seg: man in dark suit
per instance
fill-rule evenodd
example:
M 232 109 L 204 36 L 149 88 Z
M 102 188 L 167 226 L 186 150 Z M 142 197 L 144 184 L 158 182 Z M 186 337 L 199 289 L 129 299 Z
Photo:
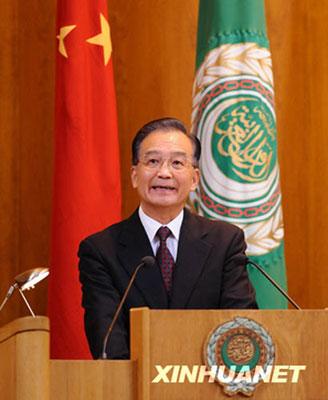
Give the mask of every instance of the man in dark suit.
M 178 120 L 171 118 L 165 118 L 147 123 L 137 134 L 132 145 L 132 165 L 131 176 L 133 187 L 137 189 L 140 197 L 140 207 L 130 218 L 91 236 L 81 242 L 79 252 L 80 262 L 79 267 L 83 293 L 83 306 L 85 310 L 85 328 L 91 352 L 95 358 L 100 356 L 104 337 L 123 293 L 134 270 L 142 257 L 149 255 L 156 255 L 157 262 L 153 267 L 140 270 L 113 331 L 107 353 L 110 358 L 129 358 L 129 308 L 134 307 L 146 306 L 159 309 L 187 309 L 256 308 L 255 293 L 249 281 L 245 265 L 245 245 L 243 233 L 238 227 L 222 222 L 209 220 L 192 214 L 184 208 L 185 202 L 191 190 L 195 189 L 199 181 L 198 163 L 200 155 L 200 144 L 197 138 L 188 134 L 183 124 Z

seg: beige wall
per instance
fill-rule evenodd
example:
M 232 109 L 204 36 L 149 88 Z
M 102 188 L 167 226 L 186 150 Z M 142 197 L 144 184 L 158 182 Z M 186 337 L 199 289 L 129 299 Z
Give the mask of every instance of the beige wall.
M 290 292 L 305 309 L 328 306 L 328 233 L 326 226 L 328 219 L 328 141 L 326 131 L 328 127 L 327 97 L 328 93 L 328 40 L 327 31 L 328 3 L 308 0 L 266 0 L 269 37 L 271 41 L 276 89 L 276 102 L 279 136 L 279 153 L 281 169 L 286 241 L 286 252 Z M 0 263 L 0 297 L 4 296 L 12 277 L 25 269 L 48 264 L 51 197 L 55 32 L 55 1 L 30 0 L 26 3 L 19 0 L 2 0 L 1 5 L 0 35 L 2 39 L 0 57 Z M 195 54 L 198 0 L 124 0 L 108 0 L 109 6 L 118 107 L 121 149 L 123 192 L 123 215 L 127 216 L 136 207 L 137 199 L 129 186 L 130 142 L 135 130 L 148 120 L 166 115 L 174 115 L 190 124 L 191 96 Z M 20 300 L 16 298 L 7 305 L 0 316 L 0 324 L 26 312 Z M 43 283 L 34 292 L 28 294 L 39 313 L 45 313 L 47 284 Z

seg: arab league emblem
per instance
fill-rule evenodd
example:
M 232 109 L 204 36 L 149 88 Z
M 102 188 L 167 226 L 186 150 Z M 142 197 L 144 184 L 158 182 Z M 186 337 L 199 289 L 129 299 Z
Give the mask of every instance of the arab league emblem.
M 271 337 L 265 328 L 255 321 L 251 319 L 242 317 L 237 317 L 232 320 L 218 326 L 212 331 L 206 341 L 204 348 L 204 360 L 208 369 L 215 372 L 215 380 L 221 384 L 225 393 L 230 396 L 240 393 L 247 396 L 251 396 L 254 392 L 257 384 L 261 382 L 268 371 L 273 366 L 275 358 L 275 347 Z

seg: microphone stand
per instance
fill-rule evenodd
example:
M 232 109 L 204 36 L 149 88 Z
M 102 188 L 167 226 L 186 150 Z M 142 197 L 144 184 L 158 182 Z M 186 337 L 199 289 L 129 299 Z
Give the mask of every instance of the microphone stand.
M 295 301 L 277 284 L 265 270 L 256 263 L 249 259 L 247 259 L 247 264 L 250 264 L 254 266 L 261 274 L 265 276 L 276 289 L 293 305 L 296 309 L 301 310 L 301 309 Z
M 151 266 L 155 263 L 154 257 L 148 256 L 147 256 L 143 258 L 141 263 L 137 266 L 133 274 L 132 275 L 128 285 L 121 300 L 117 309 L 115 313 L 112 321 L 107 332 L 103 342 L 103 345 L 101 357 L 103 360 L 107 359 L 106 347 L 111 335 L 117 319 L 125 301 L 128 294 L 138 272 L 143 266 Z

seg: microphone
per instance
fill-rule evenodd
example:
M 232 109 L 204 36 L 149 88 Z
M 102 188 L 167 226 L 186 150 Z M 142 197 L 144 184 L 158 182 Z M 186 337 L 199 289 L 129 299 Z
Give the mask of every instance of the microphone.
M 141 259 L 141 263 L 137 266 L 134 272 L 131 277 L 127 287 L 119 304 L 115 313 L 112 321 L 109 327 L 103 342 L 102 352 L 101 359 L 107 359 L 106 347 L 110 337 L 119 314 L 125 301 L 128 294 L 133 283 L 140 268 L 144 267 L 148 268 L 152 267 L 155 263 L 155 258 L 152 256 L 146 256 Z
M 278 284 L 265 270 L 256 263 L 251 260 L 248 257 L 246 260 L 246 264 L 250 264 L 256 268 L 261 274 L 265 276 L 267 280 L 269 280 L 272 285 L 292 304 L 296 309 L 301 310 L 301 309 L 298 305 Z

